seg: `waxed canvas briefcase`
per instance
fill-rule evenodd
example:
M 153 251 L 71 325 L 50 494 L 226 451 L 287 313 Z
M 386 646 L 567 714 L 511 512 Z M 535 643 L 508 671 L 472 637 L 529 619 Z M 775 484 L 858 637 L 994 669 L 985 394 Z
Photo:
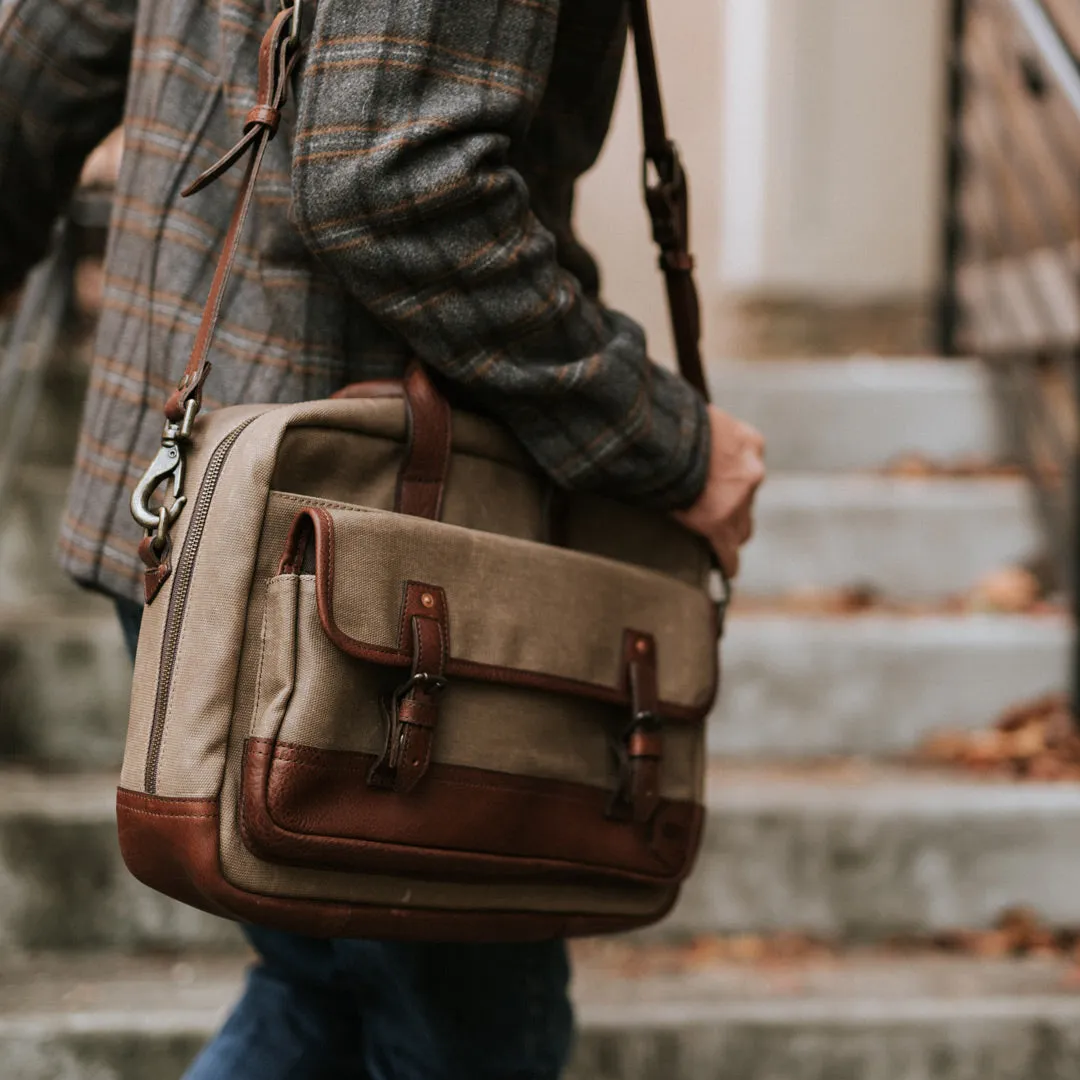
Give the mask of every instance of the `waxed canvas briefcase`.
M 670 909 L 695 859 L 703 824 L 704 722 L 716 694 L 721 603 L 710 592 L 713 565 L 704 544 L 667 517 L 590 495 L 557 493 L 509 434 L 487 419 L 451 408 L 423 368 L 415 364 L 402 381 L 356 384 L 332 399 L 292 405 L 244 405 L 199 415 L 210 340 L 265 146 L 274 133 L 300 43 L 296 9 L 275 18 L 260 51 L 260 97 L 237 148 L 193 185 L 200 188 L 247 155 L 247 172 L 187 373 L 167 404 L 162 450 L 131 498 L 133 512 L 145 530 L 146 598 L 117 811 L 122 852 L 134 875 L 164 893 L 219 915 L 315 935 L 458 940 L 531 939 L 628 929 L 655 921 Z M 683 173 L 664 130 L 644 0 L 634 0 L 634 26 L 646 119 L 647 197 L 665 269 L 682 372 L 702 388 Z M 162 484 L 171 484 L 171 498 L 153 499 Z

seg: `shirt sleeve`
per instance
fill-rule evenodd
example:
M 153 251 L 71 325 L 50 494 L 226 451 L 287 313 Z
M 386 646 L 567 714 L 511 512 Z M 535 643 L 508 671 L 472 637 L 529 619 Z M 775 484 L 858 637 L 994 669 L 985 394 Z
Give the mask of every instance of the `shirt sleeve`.
M 685 382 L 649 361 L 643 331 L 632 319 L 601 306 L 559 261 L 555 238 L 530 207 L 528 186 L 512 160 L 513 148 L 525 140 L 545 93 L 560 25 L 559 0 L 320 0 L 301 78 L 293 173 L 296 220 L 309 246 L 374 314 L 403 337 L 425 363 L 468 391 L 476 403 L 509 427 L 546 472 L 562 487 L 597 490 L 642 504 L 668 508 L 691 504 L 705 484 L 709 422 L 702 400 Z
M 87 155 L 121 122 L 135 17 L 135 0 L 0 0 L 0 296 L 14 290 L 47 249 L 53 222 L 70 197 Z

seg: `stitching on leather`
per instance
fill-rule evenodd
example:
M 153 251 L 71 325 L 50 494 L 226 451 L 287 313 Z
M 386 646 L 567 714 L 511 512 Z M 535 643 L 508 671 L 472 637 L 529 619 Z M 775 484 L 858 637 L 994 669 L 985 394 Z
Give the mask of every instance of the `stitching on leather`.
M 655 852 L 648 853 L 665 867 L 666 872 L 662 874 L 645 870 L 629 870 L 590 860 L 570 859 L 551 856 L 517 856 L 486 852 L 470 852 L 439 848 L 433 849 L 426 846 L 398 841 L 356 837 L 334 836 L 299 831 L 296 825 L 286 825 L 275 820 L 266 804 L 265 809 L 272 827 L 279 836 L 271 838 L 269 842 L 272 847 L 283 839 L 287 842 L 299 840 L 306 843 L 314 841 L 316 845 L 328 845 L 334 849 L 343 847 L 348 848 L 357 844 L 401 851 L 418 851 L 447 853 L 470 860 L 502 860 L 516 863 L 520 861 L 539 862 L 549 866 L 572 867 L 583 867 L 604 872 L 628 873 L 639 879 L 644 878 L 656 883 L 667 883 L 680 879 L 684 871 L 689 853 L 689 844 L 687 851 L 675 866 Z M 246 807 L 242 802 L 240 810 L 242 832 L 250 835 L 250 828 L 246 820 Z M 295 762 L 299 765 L 306 766 L 304 762 Z M 351 769 L 346 771 L 362 771 Z
M 208 819 L 216 817 L 216 813 L 212 812 L 196 814 L 175 814 L 149 810 L 133 806 L 128 804 L 124 804 L 123 809 L 127 812 L 172 820 L 189 819 L 193 820 L 202 819 Z
M 250 742 L 248 752 L 266 758 L 285 761 L 298 766 L 311 769 L 325 769 L 338 772 L 367 774 L 368 766 L 346 764 L 326 760 L 325 756 L 336 752 L 278 744 L 274 748 Z M 439 777 L 438 783 L 459 787 L 505 793 L 522 794 L 522 789 L 518 786 L 455 778 Z M 526 794 L 537 794 L 544 798 L 577 803 L 590 803 L 591 799 L 588 793 L 552 793 L 529 789 Z M 593 791 L 605 792 L 609 790 L 598 786 L 582 785 L 591 787 Z M 675 804 L 686 800 L 665 800 Z M 573 781 L 551 781 L 555 783 L 573 783 Z

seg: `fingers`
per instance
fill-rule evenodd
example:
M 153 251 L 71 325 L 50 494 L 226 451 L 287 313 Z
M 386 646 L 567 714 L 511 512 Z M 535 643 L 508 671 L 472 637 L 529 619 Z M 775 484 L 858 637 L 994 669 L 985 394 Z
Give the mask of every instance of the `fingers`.
M 729 579 L 735 577 L 740 567 L 740 549 L 753 535 L 753 504 L 756 493 L 766 476 L 764 457 L 765 441 L 760 431 L 710 405 L 711 449 L 708 477 L 699 499 L 688 510 L 675 512 L 676 520 L 706 538 L 715 552 L 722 568 Z
M 734 580 L 738 575 L 740 563 L 739 545 L 734 544 L 730 545 L 719 545 L 715 547 L 716 554 L 722 570 L 728 581 Z

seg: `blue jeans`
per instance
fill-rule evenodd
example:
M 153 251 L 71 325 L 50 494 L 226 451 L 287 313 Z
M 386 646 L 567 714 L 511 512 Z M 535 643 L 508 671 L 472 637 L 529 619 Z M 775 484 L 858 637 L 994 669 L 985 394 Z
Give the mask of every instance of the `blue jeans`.
M 569 967 L 564 943 L 473 945 L 318 939 L 246 925 L 242 930 L 260 958 L 248 975 L 244 993 L 224 1025 L 187 1072 L 184 1080 L 558 1080 L 571 1045 L 573 1018 L 567 994 Z M 143 611 L 131 602 L 118 602 L 117 609 L 133 656 Z

